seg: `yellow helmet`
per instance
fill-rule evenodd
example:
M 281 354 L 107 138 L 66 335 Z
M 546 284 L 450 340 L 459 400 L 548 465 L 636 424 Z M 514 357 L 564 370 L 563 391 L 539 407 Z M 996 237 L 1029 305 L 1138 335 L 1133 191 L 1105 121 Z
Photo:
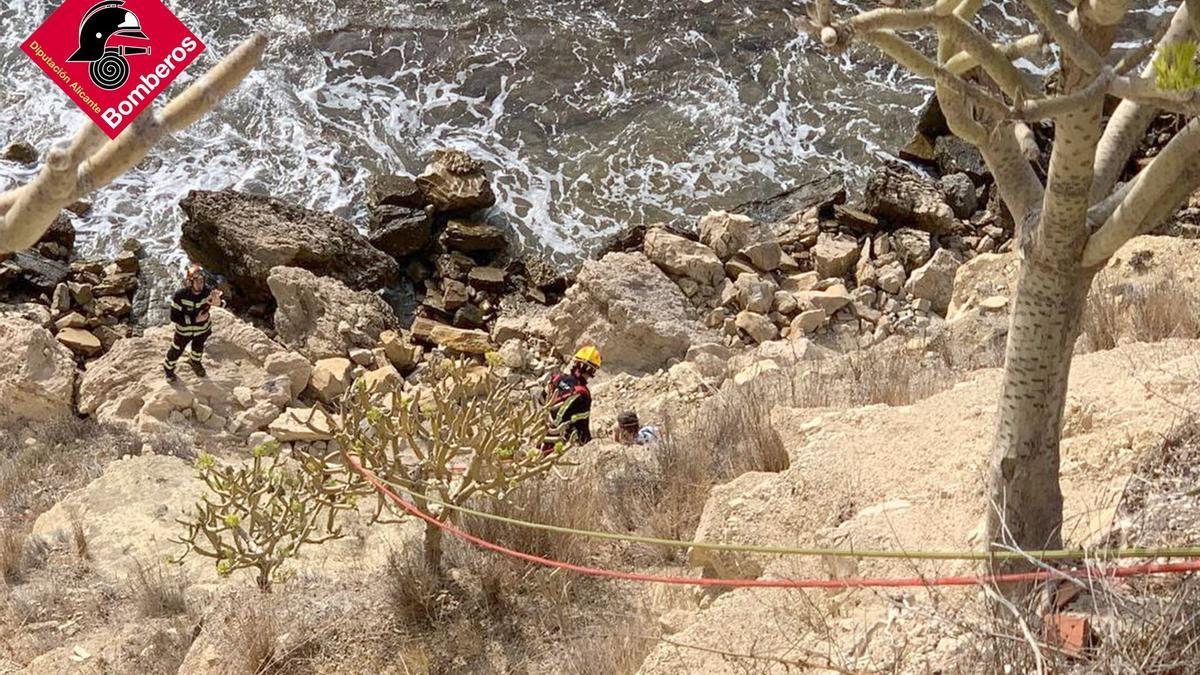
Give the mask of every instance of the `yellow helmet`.
M 575 362 L 588 364 L 595 369 L 601 368 L 601 356 L 599 350 L 594 346 L 589 345 L 581 348 L 576 352 L 573 359 Z

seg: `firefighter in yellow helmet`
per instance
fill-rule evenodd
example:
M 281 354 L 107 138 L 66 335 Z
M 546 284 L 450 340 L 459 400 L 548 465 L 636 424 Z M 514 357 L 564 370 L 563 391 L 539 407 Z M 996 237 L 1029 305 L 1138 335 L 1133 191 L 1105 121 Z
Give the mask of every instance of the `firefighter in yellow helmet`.
M 601 365 L 601 356 L 597 347 L 588 345 L 579 349 L 572 359 L 568 372 L 556 374 L 549 382 L 547 397 L 550 407 L 550 430 L 542 449 L 546 453 L 562 449 L 569 443 L 585 444 L 592 439 L 589 422 L 592 399 L 587 382 L 595 376 Z

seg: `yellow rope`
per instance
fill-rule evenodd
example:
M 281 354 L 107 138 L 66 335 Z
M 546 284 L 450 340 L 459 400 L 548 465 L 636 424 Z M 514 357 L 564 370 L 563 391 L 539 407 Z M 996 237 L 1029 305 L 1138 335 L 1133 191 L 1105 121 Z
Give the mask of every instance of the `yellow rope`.
M 600 539 L 671 547 L 733 552 L 822 557 L 928 560 L 1006 560 L 1031 558 L 1041 560 L 1083 559 L 1174 558 L 1200 557 L 1200 547 L 1099 548 L 1090 550 L 1080 549 L 1066 549 L 1023 551 L 1002 550 L 990 551 L 965 551 L 931 550 L 903 551 L 789 547 L 735 544 L 667 539 L 603 531 L 585 530 L 516 519 L 443 502 L 432 497 L 416 495 L 409 488 L 389 482 L 410 497 L 415 496 L 431 504 L 480 518 L 526 528 Z

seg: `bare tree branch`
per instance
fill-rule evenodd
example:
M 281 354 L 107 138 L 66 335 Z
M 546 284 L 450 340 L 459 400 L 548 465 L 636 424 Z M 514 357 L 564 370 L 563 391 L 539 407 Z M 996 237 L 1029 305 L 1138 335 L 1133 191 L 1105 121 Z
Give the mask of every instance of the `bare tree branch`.
M 1035 54 L 1043 47 L 1044 43 L 1040 34 L 1035 33 L 1023 37 L 1011 43 L 995 44 L 993 45 L 1006 59 L 1015 60 L 1022 58 L 1027 58 Z M 973 55 L 966 51 L 960 51 L 946 61 L 945 67 L 953 73 L 960 75 L 978 66 L 979 62 Z
M 1045 28 L 1051 37 L 1063 50 L 1066 55 L 1087 73 L 1094 75 L 1099 73 L 1104 65 L 1103 59 L 1078 31 L 1071 27 L 1066 19 L 1052 8 L 1047 0 L 1024 0 L 1026 4 Z
M 1123 100 L 1109 119 L 1097 149 L 1091 197 L 1094 202 L 1100 200 L 1112 189 L 1158 111 L 1157 107 L 1132 100 Z M 1156 44 L 1155 49 L 1187 39 L 1191 28 L 1190 11 L 1185 3 L 1175 13 L 1166 32 Z M 1143 69 L 1142 76 L 1149 77 L 1153 75 L 1152 63 Z
M 1108 90 L 1115 76 L 1115 70 L 1105 67 L 1097 77 L 1086 87 L 1074 93 L 1043 98 L 1030 101 L 1018 101 L 1014 106 L 1013 118 L 1021 120 L 1032 121 L 1055 118 L 1080 110 L 1093 103 Z
M 1017 222 L 1024 220 L 1029 214 L 1040 207 L 1044 194 L 1044 188 L 1023 152 L 1017 137 L 1014 123 L 998 124 L 989 135 L 986 142 L 978 146 L 989 168 L 1000 191 L 1002 199 Z
M 1200 87 L 1181 91 L 1162 90 L 1157 87 L 1153 78 L 1147 77 L 1132 78 L 1128 77 L 1118 77 L 1113 79 L 1109 93 L 1126 100 L 1133 101 L 1156 108 L 1185 115 L 1193 115 L 1200 114 Z
M 935 22 L 942 40 L 952 41 L 955 46 L 968 52 L 984 69 L 1009 97 L 1016 97 L 1022 92 L 1030 92 L 1039 91 L 1039 87 L 1030 85 L 1025 75 L 1012 64 L 1011 57 L 1007 56 L 979 31 L 958 16 L 952 15 L 937 18 Z
M 885 30 L 896 32 L 911 31 L 932 26 L 935 16 L 932 8 L 920 9 L 901 9 L 885 7 L 865 12 L 851 18 L 847 25 L 856 33 L 866 33 Z
M 1133 181 L 1133 187 L 1105 223 L 1089 238 L 1081 259 L 1081 265 L 1086 268 L 1101 264 L 1117 251 L 1126 241 L 1140 232 L 1147 217 L 1151 212 L 1160 213 L 1164 208 L 1172 212 L 1178 205 L 1178 200 L 1174 205 L 1166 204 L 1166 198 L 1173 184 L 1183 182 L 1180 178 L 1200 153 L 1200 118 L 1195 118 L 1170 141 L 1148 166 L 1143 169 Z
M 62 209 L 92 190 L 105 186 L 140 161 L 154 144 L 166 134 L 185 128 L 216 106 L 259 62 L 266 44 L 265 35 L 255 35 L 241 45 L 157 114 L 144 113 L 116 139 L 107 142 L 100 130 L 90 121 L 79 131 L 68 148 L 56 147 L 50 153 L 42 170 L 30 183 L 0 195 L 0 210 L 5 213 L 0 226 L 0 252 L 20 250 L 31 246 L 39 240 Z

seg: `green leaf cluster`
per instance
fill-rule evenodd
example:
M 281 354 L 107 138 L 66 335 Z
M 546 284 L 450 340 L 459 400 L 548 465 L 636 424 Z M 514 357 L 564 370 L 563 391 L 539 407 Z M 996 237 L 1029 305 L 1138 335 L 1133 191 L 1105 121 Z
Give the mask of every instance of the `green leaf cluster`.
M 1197 67 L 1195 60 L 1197 49 L 1197 43 L 1190 41 L 1167 44 L 1160 48 L 1153 64 L 1156 77 L 1156 85 L 1159 89 L 1167 91 L 1183 91 L 1200 87 L 1200 71 Z

